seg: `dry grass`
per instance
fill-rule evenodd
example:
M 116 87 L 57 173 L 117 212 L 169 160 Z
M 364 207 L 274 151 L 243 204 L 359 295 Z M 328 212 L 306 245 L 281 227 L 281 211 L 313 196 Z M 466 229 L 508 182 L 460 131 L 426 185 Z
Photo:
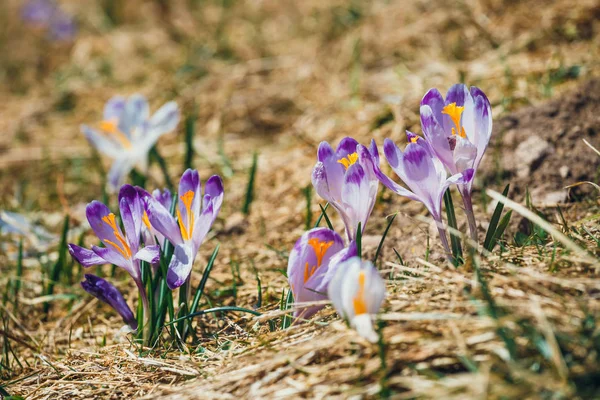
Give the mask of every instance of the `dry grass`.
M 380 144 L 385 136 L 400 141 L 405 127 L 419 132 L 418 104 L 425 90 L 433 86 L 444 88 L 459 80 L 479 86 L 490 96 L 496 116 L 556 96 L 598 72 L 599 7 L 595 1 L 567 2 L 460 1 L 455 3 L 436 1 L 265 1 L 211 2 L 188 8 L 194 2 L 174 1 L 159 13 L 160 3 L 131 1 L 117 9 L 117 26 L 108 28 L 100 2 L 63 2 L 80 19 L 81 33 L 73 46 L 44 47 L 19 35 L 27 31 L 13 21 L 3 26 L 0 39 L 11 55 L 0 61 L 4 71 L 0 112 L 0 175 L 2 208 L 25 213 L 58 233 L 64 213 L 69 213 L 77 225 L 84 220 L 83 204 L 101 196 L 102 176 L 77 126 L 97 119 L 103 103 L 114 94 L 138 91 L 150 97 L 153 110 L 165 100 L 175 99 L 189 113 L 196 108 L 196 166 L 203 178 L 227 171 L 218 150 L 220 140 L 234 171 L 226 180 L 226 200 L 212 238 L 204 244 L 192 278 L 196 283 L 217 241 L 222 246 L 208 288 L 214 303 L 252 308 L 259 302 L 254 266 L 262 284 L 262 317 L 227 315 L 198 318 L 202 340 L 184 352 L 159 348 L 142 356 L 120 331 L 118 318 L 74 285 L 59 285 L 58 293 L 76 293 L 76 299 L 54 300 L 47 316 L 42 313 L 40 264 L 33 243 L 27 243 L 20 307 L 2 306 L 0 313 L 11 327 L 0 335 L 0 344 L 9 341 L 17 357 L 0 375 L 9 393 L 33 399 L 146 397 L 199 398 L 280 398 L 378 397 L 386 387 L 397 398 L 534 398 L 545 397 L 568 398 L 592 396 L 598 380 L 597 351 L 600 284 L 593 268 L 559 246 L 554 256 L 552 239 L 538 246 L 507 247 L 503 253 L 480 260 L 480 279 L 472 262 L 457 270 L 444 264 L 435 236 L 420 218 L 422 206 L 385 194 L 373 213 L 364 240 L 367 258 L 373 255 L 385 225 L 384 216 L 400 210 L 380 259 L 388 281 L 389 295 L 382 314 L 386 367 L 383 371 L 378 347 L 362 341 L 327 308 L 306 324 L 270 333 L 267 318 L 279 319 L 278 301 L 287 283 L 279 271 L 287 266 L 285 254 L 304 229 L 306 204 L 301 190 L 308 185 L 318 143 L 351 135 L 364 144 L 373 136 Z M 597 249 L 596 243 L 578 228 L 583 224 L 596 235 L 598 204 L 580 203 L 565 210 L 566 219 L 578 232 L 567 232 L 586 248 Z M 183 122 L 175 135 L 161 139 L 161 152 L 169 158 L 173 179 L 182 168 Z M 238 213 L 244 201 L 247 173 L 254 151 L 260 152 L 256 196 L 248 217 Z M 15 248 L 5 240 L 0 257 L 0 286 L 15 277 Z M 575 65 L 581 67 L 578 79 L 569 80 L 556 72 Z M 514 337 L 516 354 L 510 360 L 502 334 Z M 120 285 L 133 305 L 135 291 L 122 274 Z M 162 184 L 158 169 L 152 171 L 149 187 Z M 492 309 L 481 282 L 486 282 L 496 308 Z M 82 224 L 71 231 L 73 242 L 86 228 Z M 484 222 L 490 216 L 479 203 L 476 211 Z M 232 277 L 231 262 L 239 263 L 241 276 Z M 392 247 L 400 252 L 407 266 L 398 265 Z M 15 11 L 17 2 L 10 0 L 0 10 Z M 427 262 L 425 243 L 430 236 L 432 249 Z M 56 259 L 54 246 L 41 256 Z M 395 123 L 385 123 L 393 111 L 399 116 Z M 317 199 L 313 199 L 312 212 L 318 216 Z M 551 223 L 562 221 L 552 214 Z

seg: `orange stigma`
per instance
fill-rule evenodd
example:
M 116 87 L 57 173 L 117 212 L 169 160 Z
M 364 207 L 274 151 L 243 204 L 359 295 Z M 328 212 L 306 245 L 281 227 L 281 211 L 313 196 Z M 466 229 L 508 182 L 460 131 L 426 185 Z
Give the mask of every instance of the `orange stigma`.
M 122 146 L 128 149 L 132 147 L 131 143 L 126 135 L 120 130 L 119 130 L 117 121 L 113 120 L 105 120 L 100 122 L 99 126 L 100 130 L 106 133 L 113 136 Z
M 316 238 L 308 239 L 308 244 L 312 247 L 315 253 L 317 260 L 317 267 L 321 266 L 323 258 L 329 248 L 333 245 L 334 241 L 327 242 L 323 242 Z
M 121 233 L 117 225 L 114 213 L 111 213 L 101 218 L 103 219 L 101 220 L 108 225 L 113 229 L 113 233 L 120 244 L 120 245 L 108 239 L 104 239 L 104 241 L 114 247 L 118 251 L 126 258 L 131 258 L 131 250 L 126 240 Z
M 349 154 L 347 157 L 339 159 L 337 162 L 343 165 L 346 170 L 352 165 L 358 161 L 358 154 L 356 152 Z
M 191 211 L 191 207 L 194 197 L 194 192 L 190 190 L 180 197 L 180 198 L 184 205 L 186 210 L 187 221 L 187 230 L 186 225 L 183 220 L 181 214 L 180 209 L 178 206 L 177 213 L 179 225 L 183 240 L 190 240 L 192 236 L 193 232 L 194 218 Z
M 356 295 L 353 299 L 353 306 L 355 315 L 367 314 L 367 309 L 365 301 L 365 279 L 366 279 L 364 271 L 360 271 L 358 279 L 358 291 Z
M 308 240 L 308 244 L 312 247 L 314 252 L 317 259 L 317 265 L 310 267 L 308 262 L 306 262 L 304 272 L 304 283 L 306 283 L 315 273 L 322 263 L 324 256 L 329 248 L 333 245 L 334 241 L 327 242 L 323 242 L 316 238 L 312 238 Z
M 142 217 L 142 220 L 146 227 L 150 230 L 152 228 L 151 224 L 149 220 L 148 214 L 147 214 L 145 210 Z
M 413 143 L 417 143 L 419 137 L 415 135 L 416 136 L 411 137 L 410 142 Z
M 443 108 L 442 113 L 448 115 L 456 126 L 452 128 L 452 135 L 456 135 L 458 131 L 459 137 L 466 138 L 466 134 L 464 129 L 460 123 L 462 114 L 464 110 L 464 106 L 457 106 L 455 102 L 447 105 Z

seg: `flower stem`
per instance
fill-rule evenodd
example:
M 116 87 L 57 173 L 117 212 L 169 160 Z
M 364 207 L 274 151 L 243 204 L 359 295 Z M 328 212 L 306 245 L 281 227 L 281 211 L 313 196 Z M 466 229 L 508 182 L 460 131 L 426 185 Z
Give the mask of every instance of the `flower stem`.
M 441 218 L 439 220 L 435 220 L 438 230 L 440 238 L 441 241 L 445 251 L 447 259 L 452 263 L 453 261 L 452 251 L 451 251 L 446 232 L 446 229 Z
M 461 194 L 463 201 L 468 222 L 471 239 L 472 239 L 476 244 L 478 240 L 477 227 L 473 209 L 471 194 L 468 188 L 464 187 L 459 190 Z
M 142 302 L 144 312 L 143 323 L 142 321 L 143 327 L 143 339 L 145 344 L 150 340 L 151 326 L 151 312 L 147 295 L 142 280 L 135 279 L 139 292 L 140 298 Z M 138 321 L 138 326 L 140 325 L 140 321 Z

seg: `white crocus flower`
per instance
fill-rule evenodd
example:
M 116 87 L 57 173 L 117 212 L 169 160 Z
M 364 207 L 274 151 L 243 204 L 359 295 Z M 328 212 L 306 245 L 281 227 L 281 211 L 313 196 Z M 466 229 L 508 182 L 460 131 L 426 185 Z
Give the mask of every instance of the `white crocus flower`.
M 358 257 L 352 257 L 338 266 L 336 273 L 328 287 L 328 295 L 339 315 L 348 320 L 353 328 L 363 337 L 372 343 L 377 342 L 378 336 L 373 327 L 372 320 L 379 310 L 386 295 L 385 283 L 377 270 L 370 261 L 363 261 Z
M 108 185 L 114 191 L 122 184 L 125 176 L 137 165 L 143 174 L 147 172 L 149 152 L 162 135 L 175 129 L 180 119 L 180 112 L 176 103 L 172 101 L 165 104 L 150 117 L 148 102 L 144 96 L 135 94 L 126 99 L 121 96 L 116 96 L 110 99 L 104 107 L 103 120 L 95 127 L 84 125 L 80 128 L 90 143 L 99 151 L 114 159 L 113 164 L 108 174 Z

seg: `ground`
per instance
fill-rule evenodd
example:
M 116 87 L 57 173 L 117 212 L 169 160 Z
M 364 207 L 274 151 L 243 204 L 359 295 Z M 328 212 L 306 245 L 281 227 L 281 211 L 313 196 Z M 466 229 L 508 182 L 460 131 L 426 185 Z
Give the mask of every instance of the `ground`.
M 17 235 L 3 235 L 0 250 L 0 287 L 4 297 L 0 306 L 1 388 L 12 395 L 30 398 L 266 398 L 593 398 L 599 396 L 600 327 L 597 191 L 589 184 L 566 191 L 564 187 L 582 181 L 598 182 L 598 156 L 582 139 L 599 148 L 600 7 L 596 1 L 429 1 L 233 1 L 58 1 L 78 21 L 78 35 L 72 43 L 49 43 L 43 32 L 24 25 L 18 17 L 20 1 L 8 0 L 0 4 L 0 42 L 5 50 L 0 61 L 0 201 L 2 211 L 18 212 L 48 232 L 25 235 L 22 280 L 17 277 Z M 444 92 L 457 81 L 480 87 L 491 100 L 495 120 L 492 142 L 475 182 L 475 207 L 482 240 L 495 205 L 488 190 L 500 192 L 510 183 L 509 196 L 546 219 L 559 234 L 528 222 L 516 208 L 502 245 L 455 268 L 446 263 L 423 206 L 383 191 L 364 234 L 365 257 L 372 259 L 390 214 L 398 213 L 378 259 L 389 293 L 380 315 L 384 343 L 375 346 L 362 339 L 327 307 L 309 322 L 280 330 L 280 300 L 287 283 L 284 274 L 289 250 L 308 225 L 313 226 L 325 202 L 312 191 L 308 218 L 306 193 L 320 140 L 335 143 L 348 134 L 366 145 L 373 137 L 381 147 L 384 137 L 403 143 L 405 128 L 420 134 L 419 101 L 432 86 Z M 166 345 L 140 351 L 121 330 L 121 319 L 78 287 L 83 273 L 78 267 L 61 275 L 52 296 L 46 296 L 49 266 L 55 262 L 64 215 L 70 216 L 69 240 L 95 243 L 84 218 L 85 203 L 103 197 L 103 183 L 109 160 L 92 152 L 78 126 L 99 120 L 104 102 L 114 94 L 146 94 L 154 110 L 169 99 L 179 102 L 189 125 L 194 123 L 194 165 L 204 180 L 216 172 L 225 179 L 225 203 L 209 239 L 203 244 L 191 278 L 195 287 L 216 244 L 222 246 L 207 288 L 211 305 L 235 305 L 259 311 L 263 316 L 229 313 L 195 318 L 199 339 L 182 351 Z M 176 181 L 184 166 L 186 121 L 180 123 L 175 133 L 161 137 L 158 148 L 167 161 L 171 179 Z M 258 154 L 253 200 L 247 215 L 242 212 L 253 155 Z M 136 301 L 136 288 L 121 270 L 115 279 L 131 305 Z M 147 188 L 165 185 L 159 167 L 152 165 Z M 463 211 L 457 207 L 459 230 L 466 231 Z M 22 282 L 16 301 L 10 298 L 16 281 Z M 341 232 L 341 220 L 330 210 L 333 225 Z

